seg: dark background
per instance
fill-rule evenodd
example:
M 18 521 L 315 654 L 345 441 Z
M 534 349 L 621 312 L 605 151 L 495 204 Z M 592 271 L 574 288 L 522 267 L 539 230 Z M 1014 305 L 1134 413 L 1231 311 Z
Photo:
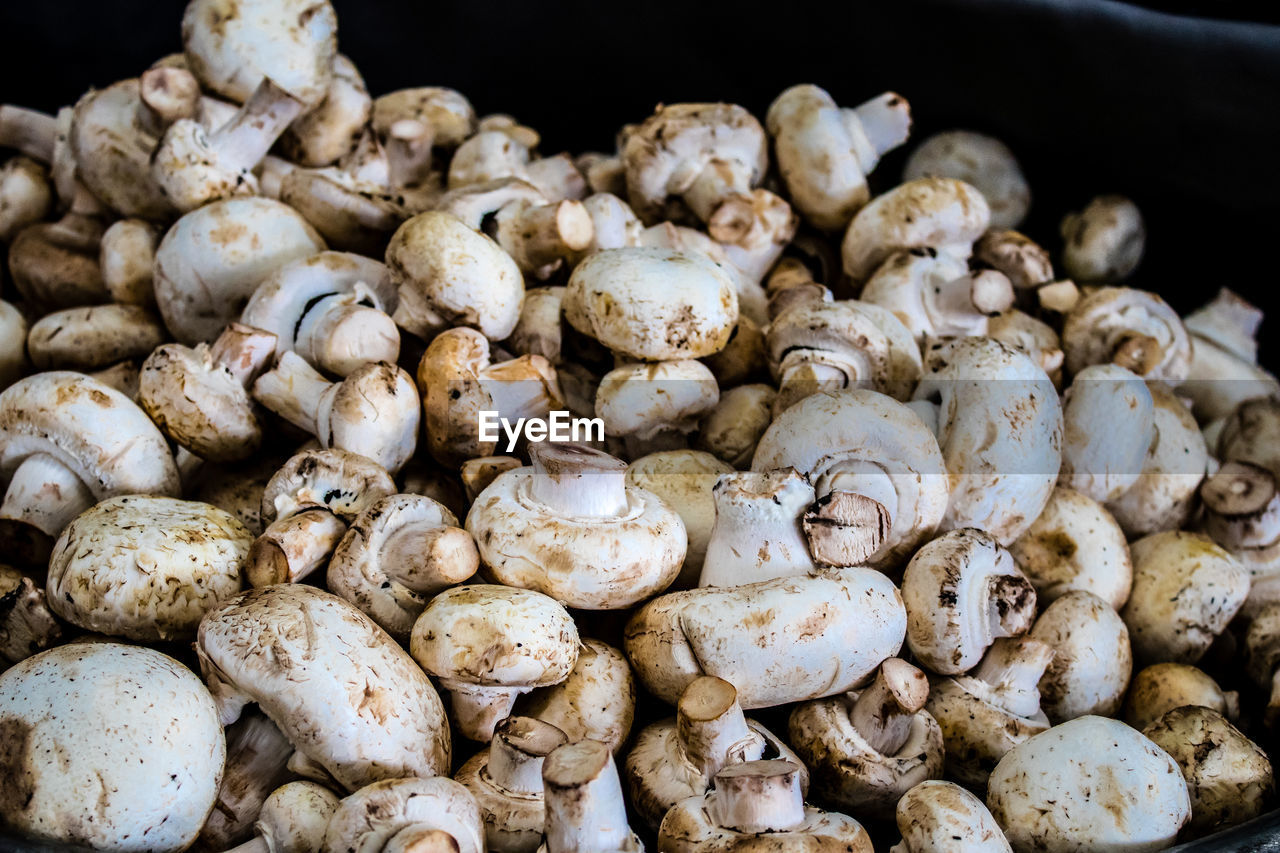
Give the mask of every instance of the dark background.
M 708 2 L 411 2 L 407 0 L 333 0 L 340 17 L 340 48 L 360 66 L 374 95 L 412 85 L 447 85 L 466 93 L 479 112 L 508 111 L 543 133 L 543 151 L 608 149 L 620 124 L 643 119 L 659 101 L 723 100 L 741 103 L 760 116 L 783 87 L 800 82 L 817 82 L 848 106 L 891 88 L 911 100 L 918 139 L 935 130 L 961 125 L 993 133 L 1009 143 L 1022 160 L 1035 196 L 1026 231 L 1056 250 L 1059 216 L 1101 192 L 1124 192 L 1139 202 L 1149 226 L 1148 254 L 1132 283 L 1159 292 L 1184 312 L 1211 297 L 1219 286 L 1228 285 L 1267 308 L 1278 304 L 1280 221 L 1280 4 L 1170 0 L 1137 5 L 1101 0 L 892 0 L 832 4 L 793 0 L 763 4 Z M 87 88 L 137 74 L 164 53 L 179 50 L 180 0 L 0 0 L 0 100 L 49 109 L 72 101 Z M 882 163 L 875 182 L 882 185 L 898 179 L 902 152 Z M 1280 346 L 1267 340 L 1263 348 L 1275 364 Z

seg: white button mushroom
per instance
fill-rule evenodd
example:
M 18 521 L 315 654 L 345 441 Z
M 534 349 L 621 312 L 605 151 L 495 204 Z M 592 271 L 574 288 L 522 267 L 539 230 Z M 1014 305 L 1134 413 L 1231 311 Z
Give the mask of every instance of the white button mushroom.
M 1088 366 L 1076 373 L 1064 396 L 1063 410 L 1064 436 L 1059 480 L 1064 485 L 1101 503 L 1117 499 L 1136 484 L 1155 435 L 1153 398 L 1144 381 L 1126 368 L 1112 364 Z
M 702 587 L 729 587 L 786 577 L 805 576 L 817 571 L 801 519 L 815 499 L 813 488 L 793 467 L 766 472 L 734 472 L 719 476 L 714 488 L 715 516 L 698 585 Z M 873 552 L 880 542 L 874 538 L 874 525 L 868 538 L 874 543 L 867 553 Z
M 979 265 L 988 266 L 1005 274 L 1015 289 L 1024 292 L 1034 289 L 1053 281 L 1055 277 L 1049 252 L 1030 238 L 1018 231 L 998 228 L 993 221 L 993 227 L 984 234 L 975 245 L 973 260 Z
M 1086 294 L 1066 315 L 1061 333 L 1067 371 L 1074 375 L 1090 365 L 1111 363 L 1119 365 L 1146 379 L 1160 379 L 1172 383 L 1182 382 L 1189 376 L 1192 347 L 1189 335 L 1177 313 L 1156 293 L 1125 287 L 1100 287 Z
M 0 391 L 17 381 L 27 371 L 28 363 L 25 345 L 28 332 L 28 322 L 18 308 L 8 302 L 0 301 Z
M 1047 853 L 1074 851 L 1154 851 L 1169 846 L 1192 814 L 1186 782 L 1173 759 L 1152 742 L 1121 722 L 1089 715 L 1063 724 L 1032 738 L 1009 752 L 991 774 L 987 804 L 1015 851 L 1043 851 Z
M 1176 663 L 1160 663 L 1146 667 L 1134 675 L 1122 715 L 1126 723 L 1138 730 L 1144 729 L 1172 709 L 1188 705 L 1203 706 L 1219 712 L 1232 719 L 1239 718 L 1239 695 L 1234 691 L 1224 692 L 1212 678 L 1194 666 Z M 1246 655 L 1248 644 L 1246 636 Z
M 533 591 L 495 585 L 474 585 L 451 588 L 432 599 L 414 624 L 410 644 L 411 653 L 424 670 L 440 679 L 441 686 L 450 693 L 453 718 L 463 736 L 488 743 L 498 722 L 509 715 L 519 694 L 558 683 L 566 679 L 579 655 L 579 635 L 574 621 L 565 609 L 549 597 Z
M 739 266 L 740 256 L 734 261 L 725 245 L 717 242 L 702 231 L 670 222 L 661 222 L 643 230 L 636 243 L 627 245 L 700 253 L 718 265 L 733 281 L 737 290 L 740 316 L 746 316 L 760 326 L 768 322 L 766 293 L 760 282 L 766 269 L 746 269 Z
M 476 131 L 476 117 L 473 107 L 461 93 L 451 89 L 439 87 L 419 87 L 398 90 L 382 95 L 373 101 L 371 125 L 388 152 L 390 167 L 390 181 L 393 186 L 415 186 L 423 182 L 433 166 L 433 153 L 446 157 Z
M 341 54 L 334 54 L 323 100 L 292 123 L 281 139 L 283 152 L 289 160 L 305 167 L 321 167 L 333 164 L 349 152 L 371 117 L 373 103 L 363 79 L 355 65 L 349 58 Z
M 1145 247 L 1145 224 L 1138 208 L 1129 198 L 1117 195 L 1104 195 L 1093 198 L 1082 211 L 1069 214 L 1062 219 L 1059 229 L 1064 242 L 1062 263 L 1067 275 L 1078 282 L 1114 284 L 1126 279 L 1140 263 Z
M 47 218 L 53 206 L 53 194 L 47 170 L 42 164 L 28 157 L 17 156 L 9 159 L 0 166 L 0 243 L 10 244 L 16 235 L 27 227 L 38 223 Z
M 432 776 L 449 770 L 450 735 L 442 704 L 422 669 L 371 620 L 342 599 L 309 586 L 289 584 L 248 591 L 209 611 L 199 626 L 197 651 L 202 671 L 213 694 L 223 723 L 234 723 L 247 703 L 254 702 L 277 724 L 306 762 L 315 764 L 350 791 L 378 780 L 410 775 Z
M 339 804 L 339 798 L 326 788 L 314 782 L 296 781 L 283 785 L 271 793 L 263 803 L 260 814 L 254 824 L 256 838 L 228 853 L 311 853 L 318 851 L 324 840 L 327 825 Z
M 1045 643 L 1056 651 L 1039 684 L 1041 706 L 1054 724 L 1085 715 L 1116 716 L 1130 681 L 1133 663 L 1127 627 L 1111 605 L 1085 590 L 1072 590 L 1053 601 L 1037 619 L 1027 636 Z
M 153 277 L 155 251 L 160 238 L 160 232 L 155 226 L 141 219 L 121 219 L 111 225 L 102 235 L 99 260 L 102 280 L 113 302 L 155 308 Z
M 574 667 L 565 680 L 556 685 L 537 689 L 520 697 L 515 708 L 518 714 L 543 720 L 565 732 L 571 742 L 593 740 L 605 743 L 616 755 L 627 741 L 634 718 L 636 695 L 633 673 L 622 651 L 597 640 L 584 638 Z
M 172 658 L 150 649 L 97 641 L 67 645 L 41 653 L 0 674 L 0 802 L 6 824 L 22 832 L 53 842 L 122 851 L 178 852 L 193 844 L 214 803 L 227 750 L 213 700 L 195 675 Z
M 624 462 L 605 453 L 575 444 L 542 442 L 529 446 L 533 465 L 502 473 L 473 503 L 465 526 L 475 539 L 484 564 L 495 581 L 542 592 L 570 607 L 594 610 L 624 609 L 666 589 L 678 575 L 687 548 L 683 522 L 673 509 L 655 495 L 626 485 Z
M 914 787 L 899 800 L 896 811 L 896 821 L 903 840 L 891 849 L 890 853 L 1012 853 L 1008 842 L 994 818 L 980 799 L 954 783 L 938 780 L 928 780 Z
M 903 169 L 903 181 L 909 181 L 925 177 L 953 178 L 967 182 L 981 192 L 991 209 L 991 226 L 997 228 L 1016 228 L 1026 216 L 1031 202 L 1031 192 L 1017 160 L 1008 146 L 994 137 L 968 130 L 951 130 L 932 135 L 915 148 Z
M 652 453 L 635 460 L 628 466 L 625 477 L 628 485 L 653 493 L 673 508 L 680 516 L 686 529 L 688 545 L 681 571 L 671 588 L 688 588 L 697 585 L 717 515 L 713 490 L 720 476 L 732 472 L 734 468 L 706 452 L 693 450 L 674 450 Z
M 596 391 L 595 412 L 603 423 L 606 435 L 623 438 L 629 456 L 636 457 L 651 451 L 684 446 L 687 435 L 695 429 L 700 418 L 714 407 L 719 398 L 719 390 L 714 375 L 706 365 L 697 360 L 684 359 L 655 363 L 636 363 L 621 365 L 603 376 Z
M 319 853 L 348 853 L 353 850 L 374 853 L 485 853 L 485 844 L 480 811 L 474 798 L 465 786 L 448 778 L 405 778 L 380 781 L 362 788 L 342 800 L 329 821 Z
M 708 452 L 733 468 L 742 469 L 749 468 L 759 443 L 771 422 L 776 392 L 771 386 L 761 383 L 754 383 L 730 388 L 722 392 L 717 406 L 702 419 L 695 442 L 699 450 Z

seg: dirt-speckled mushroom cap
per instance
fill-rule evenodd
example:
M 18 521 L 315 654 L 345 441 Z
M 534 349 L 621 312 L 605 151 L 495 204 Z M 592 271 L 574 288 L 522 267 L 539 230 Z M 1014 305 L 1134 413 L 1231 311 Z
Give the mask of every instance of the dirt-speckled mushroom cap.
M 558 684 L 534 690 L 517 701 L 516 713 L 542 720 L 564 731 L 571 742 L 594 740 L 607 744 L 616 755 L 627 741 L 634 718 L 636 699 L 635 681 L 629 663 L 621 651 L 598 640 L 583 639 L 578 658 L 566 679 Z
M 158 136 L 143 127 L 136 117 L 144 108 L 138 79 L 125 79 L 100 90 L 91 90 L 77 102 L 68 141 L 74 154 L 76 176 L 95 197 L 122 215 L 154 221 L 163 221 L 176 214 L 175 210 L 151 176 L 150 162 L 152 153 L 159 141 Z
M 940 780 L 928 780 L 912 788 L 898 801 L 895 819 L 903 841 L 891 849 L 891 853 L 1011 853 L 1011 848 L 998 825 L 982 801 L 965 789 L 951 782 Z
M 903 180 L 908 181 L 927 176 L 944 177 L 965 181 L 980 191 L 991 209 L 991 226 L 995 228 L 1016 228 L 1026 216 L 1031 200 L 1031 190 L 1015 156 L 1008 146 L 994 137 L 968 130 L 952 130 L 935 134 L 926 139 L 911 153 L 903 172 Z
M 1190 373 L 1192 349 L 1191 339 L 1177 312 L 1156 293 L 1127 287 L 1097 287 L 1085 294 L 1065 317 L 1061 336 L 1067 372 L 1074 374 L 1093 364 L 1120 363 L 1142 377 L 1176 383 L 1187 379 Z
M 452 89 L 440 87 L 417 87 L 390 92 L 374 99 L 372 114 L 372 126 L 381 139 L 385 139 L 391 134 L 392 126 L 398 122 L 408 120 L 420 122 L 429 128 L 433 147 L 447 149 L 455 148 L 475 132 L 476 112 L 464 95 Z
M 230 514 L 204 503 L 135 495 L 107 499 L 75 519 L 63 531 L 53 549 L 49 565 L 48 592 L 52 609 L 61 617 L 85 629 L 141 641 L 191 639 L 204 612 L 241 590 L 241 569 L 253 541 L 252 534 Z
M 571 275 L 563 301 L 564 317 L 574 328 L 621 355 L 638 360 L 696 359 L 714 354 L 725 347 L 739 317 L 738 291 L 730 275 L 701 252 L 645 247 L 626 247 L 599 251 L 580 263 Z
M 251 590 L 222 603 L 207 614 L 199 626 L 197 654 L 224 724 L 234 721 L 248 702 L 256 702 L 307 760 L 319 765 L 349 791 L 382 779 L 447 773 L 450 765 L 450 734 L 442 703 L 425 674 L 399 646 L 369 618 L 341 598 L 302 584 L 285 584 Z
M 335 448 L 305 450 L 292 457 L 269 480 L 262 494 L 261 518 L 265 524 L 293 514 L 303 508 L 315 506 L 325 508 L 349 522 L 379 499 L 396 493 L 395 484 L 387 471 L 372 460 L 358 454 Z
M 1072 853 L 1076 851 L 1154 851 L 1169 846 L 1190 817 L 1191 805 L 1186 784 L 1173 758 L 1135 730 L 1121 722 L 1097 716 L 1087 716 L 1060 725 L 1029 739 L 1006 754 L 989 777 L 987 804 L 1015 851 L 1043 851 L 1047 853 Z
M 1045 608 L 1029 633 L 1030 637 L 1052 646 L 1056 654 L 1039 682 L 1042 708 L 1052 722 L 1057 723 L 1087 715 L 1114 716 L 1119 710 L 1132 674 L 1132 656 L 1127 628 L 1112 606 L 1094 594 L 1083 590 L 1071 590 Z
M 127 360 L 141 359 L 169 338 L 161 319 L 151 310 L 140 305 L 109 304 L 63 309 L 45 315 L 31 325 L 27 338 L 27 352 L 36 370 L 65 369 L 88 372 Z
M 207 345 L 201 344 L 191 348 L 177 344 L 166 344 L 155 349 L 144 361 L 139 374 L 139 403 L 162 430 L 179 444 L 205 460 L 217 462 L 239 461 L 253 454 L 261 442 L 262 432 L 253 404 L 245 387 L 225 365 L 215 362 Z
M 328 0 L 193 0 L 188 4 L 181 26 L 187 64 L 205 88 L 233 101 L 244 102 L 265 78 L 308 107 L 319 103 L 325 94 L 337 45 L 337 15 Z
M 214 701 L 196 676 L 172 658 L 147 648 L 100 642 L 65 645 L 31 657 L 0 675 L 0 807 L 10 828 L 51 841 L 122 851 L 182 851 L 193 842 L 214 805 L 227 750 Z
M 479 809 L 474 798 L 465 786 L 448 778 L 405 778 L 381 781 L 364 787 L 342 800 L 330 821 L 320 853 L 372 853 L 392 849 L 392 839 L 403 829 L 413 826 L 442 830 L 452 836 L 456 853 L 484 853 L 484 836 Z
M 170 331 L 178 341 L 189 346 L 214 339 L 226 325 L 237 318 L 256 286 L 280 265 L 325 250 L 322 238 L 298 212 L 277 201 L 259 196 L 219 200 L 185 214 L 166 233 L 155 253 L 154 283 L 157 305 Z
M 1197 667 L 1178 663 L 1160 663 L 1146 667 L 1134 674 L 1122 714 L 1124 721 L 1138 730 L 1144 729 L 1172 709 L 1188 705 L 1208 707 L 1234 719 L 1239 714 L 1238 697 L 1235 692 L 1224 692 L 1214 679 Z

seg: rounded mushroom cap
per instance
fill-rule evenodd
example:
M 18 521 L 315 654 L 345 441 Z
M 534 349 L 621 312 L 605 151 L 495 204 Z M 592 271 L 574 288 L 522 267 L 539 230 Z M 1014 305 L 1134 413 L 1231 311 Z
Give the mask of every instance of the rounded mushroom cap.
M 1076 491 L 1059 486 L 1053 490 L 1043 510 L 1034 522 L 1008 547 L 1019 567 L 1036 588 L 1038 600 L 1046 604 L 1073 590 L 1083 590 L 1098 596 L 1115 609 L 1121 608 L 1128 599 L 1132 582 L 1132 563 L 1124 532 L 1102 504 Z
M 941 780 L 929 780 L 920 783 L 903 795 L 896 806 L 896 822 L 903 839 L 901 853 L 1012 853 L 1012 849 L 996 821 L 981 800 L 959 785 Z M 893 853 L 899 853 L 899 848 L 895 847 Z
M 309 781 L 297 781 L 288 783 L 271 792 L 263 803 L 254 829 L 266 840 L 271 853 L 313 853 L 321 847 L 329 820 L 339 804 L 339 797 L 320 784 Z
M 1055 727 L 1014 748 L 998 763 L 988 782 L 987 805 L 1016 850 L 1069 851 L 1102 850 L 1153 851 L 1169 846 L 1192 813 L 1187 787 L 1174 759 L 1150 741 L 1122 722 L 1088 715 Z
M 241 590 L 241 570 L 254 536 L 230 514 L 204 503 L 135 495 L 108 499 L 81 514 L 64 529 L 54 547 L 49 565 L 48 594 L 51 608 L 61 617 L 87 630 L 146 642 L 191 639 L 204 612 Z
M 96 198 L 124 216 L 163 221 L 175 214 L 175 210 L 151 176 L 151 156 L 159 139 L 142 127 L 137 117 L 143 107 L 138 79 L 126 79 L 100 90 L 91 90 L 76 103 L 69 141 L 76 162 L 76 175 Z
M 25 228 L 45 220 L 52 208 L 54 196 L 46 167 L 35 160 L 24 156 L 13 156 L 0 165 L 0 242 L 9 243 Z
M 1131 545 L 1134 568 L 1134 581 L 1129 599 L 1121 613 L 1129 629 L 1135 657 L 1144 663 L 1165 662 L 1194 663 L 1200 659 L 1242 606 L 1250 589 L 1250 574 L 1230 553 L 1202 534 L 1183 531 L 1167 531 L 1147 536 Z
M 1089 365 L 1076 374 L 1064 397 L 1063 413 L 1064 433 L 1060 479 L 1064 484 L 1098 501 L 1109 501 L 1120 497 L 1132 487 L 1141 475 L 1143 466 L 1154 438 L 1154 403 L 1146 382 L 1126 368 L 1113 364 Z
M 629 663 L 621 651 L 597 640 L 583 639 L 578 658 L 566 679 L 559 684 L 533 691 L 518 700 L 516 710 L 518 714 L 536 718 L 555 726 L 566 734 L 571 742 L 594 740 L 607 744 L 616 755 L 628 739 L 633 720 L 636 700 L 634 678 Z
M 1132 656 L 1127 629 L 1122 619 L 1107 602 L 1087 591 L 1071 590 L 1045 608 L 1028 635 L 1054 648 L 1055 654 L 1039 683 L 1042 709 L 1054 724 L 1085 715 L 1113 716 L 1118 712 L 1132 673 Z
M 441 678 L 484 686 L 545 687 L 565 680 L 578 657 L 579 639 L 576 624 L 566 610 L 552 598 L 535 591 L 483 584 L 457 587 L 442 592 L 431 601 L 415 623 L 410 643 L 411 653 L 426 672 Z
M 31 657 L 0 675 L 0 761 L 0 804 L 7 824 L 18 831 L 57 842 L 123 851 L 181 851 L 193 843 L 214 804 L 227 751 L 214 701 L 196 676 L 172 658 L 151 649 L 99 642 L 69 644 Z
M 369 458 L 336 448 L 306 450 L 293 456 L 269 480 L 262 494 L 261 517 L 264 524 L 292 515 L 308 507 L 323 507 L 349 522 L 379 499 L 396 493 L 395 483 L 385 469 Z
M 961 181 L 948 178 L 923 178 L 907 182 L 875 198 L 858 212 L 850 223 L 842 244 L 844 271 L 856 281 L 865 281 L 889 255 L 897 251 L 921 248 L 935 248 L 968 258 L 973 243 L 987 230 L 991 214 L 987 202 L 976 188 Z
M 247 458 L 257 450 L 262 438 L 261 427 L 248 391 L 226 366 L 215 362 L 207 345 L 199 344 L 194 349 L 178 344 L 168 344 L 156 348 L 142 365 L 139 380 L 139 403 L 156 424 L 177 443 L 203 459 L 216 462 L 230 462 Z
M 465 96 L 455 90 L 441 87 L 419 87 L 394 91 L 376 98 L 373 103 L 372 125 L 380 139 L 387 140 L 395 123 L 406 120 L 420 122 L 429 129 L 433 148 L 454 149 L 475 132 L 476 116 L 472 106 Z
M 1124 708 L 1123 719 L 1131 726 L 1139 730 L 1144 729 L 1172 709 L 1188 705 L 1202 706 L 1234 717 L 1237 708 L 1235 694 L 1224 693 L 1214 679 L 1195 666 L 1177 663 L 1159 663 L 1144 668 L 1134 675 Z
M 734 468 L 707 452 L 694 450 L 675 450 L 652 453 L 634 460 L 627 468 L 626 480 L 629 485 L 655 494 L 677 512 L 684 524 L 688 542 L 685 559 L 673 587 L 685 588 L 696 586 L 716 516 L 713 489 L 720 475 L 733 472 Z
M 1100 287 L 1082 297 L 1065 317 L 1061 335 L 1067 372 L 1075 375 L 1091 364 L 1120 363 L 1145 379 L 1161 379 L 1176 384 L 1189 376 L 1192 348 L 1190 337 L 1176 311 L 1155 293 L 1126 287 Z
M 304 105 L 313 107 L 324 98 L 337 48 L 337 17 L 328 0 L 190 0 L 182 21 L 182 35 L 188 66 L 205 88 L 236 102 L 245 102 L 265 77 Z
M 734 282 L 722 268 L 700 252 L 644 247 L 626 247 L 599 251 L 580 263 L 571 274 L 563 301 L 564 316 L 571 326 L 624 357 L 641 360 L 697 359 L 724 349 L 738 319 L 738 294 Z
M 514 260 L 490 238 L 470 228 L 458 218 L 448 213 L 430 211 L 410 218 L 394 234 L 387 249 L 386 261 L 399 288 L 399 302 L 394 318 L 402 328 L 425 339 L 447 326 L 475 327 L 490 340 L 503 340 L 509 336 L 519 320 L 524 294 L 523 278 Z
M 909 181 L 925 177 L 940 177 L 961 180 L 975 187 L 987 201 L 991 213 L 990 224 L 992 228 L 1016 228 L 1026 216 L 1031 200 L 1031 191 L 1015 156 L 1008 146 L 996 138 L 969 130 L 953 130 L 934 134 L 918 145 L 909 158 L 903 170 L 903 181 Z
M 1093 198 L 1082 211 L 1064 216 L 1060 229 L 1064 241 L 1062 264 L 1068 276 L 1080 283 L 1115 283 L 1128 277 L 1140 262 L 1145 246 L 1145 224 L 1138 208 L 1130 199 L 1117 195 L 1106 195 Z
M 391 472 L 398 472 L 412 456 L 417 442 L 421 412 L 421 402 L 412 377 L 402 368 L 386 362 L 371 362 L 355 369 L 341 382 L 331 386 L 322 400 L 317 421 L 317 436 L 324 447 L 339 447 L 368 458 Z
M 259 283 L 280 265 L 323 251 L 324 243 L 312 226 L 290 207 L 268 198 L 250 197 L 216 201 L 183 215 L 167 232 L 156 251 L 154 283 L 158 307 L 168 327 L 178 341 L 189 346 L 204 341 L 212 341 L 228 323 L 236 319 Z
M 47 453 L 72 470 L 99 500 L 122 494 L 178 495 L 180 491 L 178 472 L 166 441 L 144 412 L 123 394 L 94 379 L 79 373 L 52 371 L 29 376 L 0 392 L 0 476 L 8 477 L 25 458 L 34 453 Z
M 1258 815 L 1270 802 L 1274 793 L 1274 778 L 1271 764 L 1263 750 L 1227 721 L 1218 711 L 1198 706 L 1185 706 L 1170 710 L 1143 730 L 1143 734 L 1172 756 L 1181 770 L 1191 795 L 1192 816 L 1188 829 L 1197 835 L 1242 822 Z
M 47 314 L 32 324 L 27 336 L 27 350 L 32 364 L 37 370 L 66 369 L 88 372 L 127 360 L 143 358 L 169 337 L 158 316 L 144 306 L 113 304 L 64 309 Z
M 234 722 L 246 702 L 257 702 L 298 751 L 349 790 L 383 779 L 412 775 L 430 776 L 448 771 L 450 764 L 450 734 L 442 703 L 428 679 L 412 658 L 370 619 L 343 599 L 304 584 L 284 584 L 251 590 L 222 603 L 207 614 L 199 626 L 197 651 L 202 671 L 217 702 L 224 722 Z
M 107 301 L 111 297 L 102 280 L 99 256 L 100 241 L 104 230 L 102 224 L 94 217 L 70 214 L 55 222 L 30 225 L 17 233 L 8 251 L 8 268 L 13 285 L 26 302 L 43 311 Z
M 663 431 L 692 432 L 699 418 L 713 408 L 720 397 L 714 374 L 700 361 L 687 359 L 653 363 L 632 363 L 615 368 L 602 378 L 597 390 L 595 410 L 604 423 L 606 434 L 613 436 L 633 436 L 646 440 Z
M 482 853 L 485 849 L 481 815 L 475 799 L 465 786 L 448 777 L 390 779 L 369 785 L 341 800 L 327 827 L 321 853 L 373 853 L 387 849 L 395 835 L 409 826 L 438 829 L 452 836 L 457 853 Z

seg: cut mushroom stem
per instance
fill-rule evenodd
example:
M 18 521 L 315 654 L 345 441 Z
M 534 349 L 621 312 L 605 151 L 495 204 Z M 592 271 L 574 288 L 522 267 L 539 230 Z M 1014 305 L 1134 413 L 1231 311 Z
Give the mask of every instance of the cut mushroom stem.
M 708 781 L 727 764 L 758 759 L 763 751 L 764 739 L 749 728 L 734 687 L 728 682 L 712 676 L 705 676 L 697 679 L 686 688 L 678 703 L 676 716 L 677 736 L 684 748 L 685 756 Z
M 1152 336 L 1136 333 L 1124 337 L 1117 343 L 1112 355 L 1112 363 L 1125 368 L 1140 376 L 1146 376 L 1162 363 L 1164 356 L 1164 350 L 1159 340 Z
M 497 239 L 523 270 L 536 270 L 563 259 L 568 259 L 589 247 L 594 237 L 594 223 L 586 207 L 579 201 L 567 200 L 554 204 L 539 204 L 523 200 L 510 203 L 501 208 L 496 215 Z
M 1275 478 L 1271 472 L 1257 466 L 1240 462 L 1228 462 L 1202 483 L 1200 493 L 1205 509 L 1204 530 L 1218 543 L 1232 550 L 1263 547 L 1280 540 L 1280 494 L 1277 490 Z
M 822 496 L 804 516 L 803 527 L 813 558 L 818 564 L 839 567 L 863 565 L 879 552 L 892 527 L 890 516 L 885 506 L 873 498 L 852 492 L 839 491 Z
M 52 163 L 58 122 L 54 116 L 41 112 L 6 104 L 0 104 L 0 148 L 12 148 L 28 156 L 46 163 Z
M 94 505 L 96 500 L 93 494 L 75 473 L 51 454 L 36 453 L 27 457 L 16 469 L 0 507 L 0 521 L 15 523 L 4 525 L 11 541 L 23 543 L 24 556 L 38 557 L 42 552 L 46 556 L 53 539 L 77 516 Z
M 321 298 L 298 322 L 294 349 L 309 362 L 330 373 L 344 377 L 368 361 L 395 361 L 399 352 L 400 337 L 396 325 L 389 315 L 369 304 L 372 298 L 370 288 L 358 282 L 351 291 L 332 294 Z
M 936 303 L 943 313 L 963 315 L 976 313 L 990 315 L 1001 313 L 1011 307 L 1014 301 L 1014 289 L 1008 277 L 996 270 L 983 270 L 962 276 L 942 285 L 936 297 Z
M 854 108 L 842 108 L 841 113 L 854 139 L 864 136 L 874 152 L 874 156 L 866 159 L 871 162 L 863 162 L 864 169 L 869 173 L 880 156 L 905 142 L 909 135 L 911 124 L 910 104 L 896 92 L 886 92 Z M 864 159 L 860 151 L 860 162 Z
M 476 571 L 477 559 L 474 541 L 466 530 L 458 527 L 442 526 L 434 521 L 406 525 L 388 536 L 379 552 L 379 562 L 386 568 L 388 576 L 413 591 L 425 595 L 430 595 L 469 579 Z
M 542 772 L 545 758 L 553 751 L 567 742 L 563 731 L 550 724 L 531 717 L 509 717 L 496 727 L 494 737 L 489 746 L 487 770 L 488 775 L 499 788 L 515 793 L 541 796 L 543 790 Z
M 767 472 L 736 472 L 719 476 L 713 491 L 716 515 L 699 581 L 700 586 L 733 586 L 810 573 L 815 568 L 800 523 L 801 516 L 814 499 L 814 491 L 805 478 L 791 467 Z
M 330 511 L 316 507 L 271 523 L 253 544 L 245 568 L 246 577 L 254 587 L 297 582 L 324 566 L 347 530 L 347 525 Z
M 793 831 L 804 822 L 805 814 L 799 768 L 792 762 L 774 759 L 736 764 L 722 770 L 715 776 L 715 793 L 710 806 L 711 816 L 717 825 L 746 834 Z
M 1039 710 L 1040 704 L 1039 681 L 1054 658 L 1055 650 L 1048 644 L 1025 637 L 996 639 L 971 676 L 989 685 L 999 704 L 1010 713 L 1024 717 L 1034 716 Z
M 638 851 L 640 847 L 629 827 L 620 782 L 610 749 L 604 743 L 587 740 L 557 748 L 545 760 L 542 772 L 546 810 L 546 850 L 550 853 L 586 853 L 594 851 Z
M 627 503 L 625 476 L 627 463 L 606 453 L 578 444 L 545 442 L 530 445 L 529 451 L 534 470 L 531 488 L 533 498 L 564 517 L 618 517 L 626 511 Z
M 883 755 L 894 755 L 904 746 L 910 735 L 913 718 L 925 705 L 929 691 L 927 677 L 920 669 L 898 658 L 890 658 L 882 664 L 872 684 L 859 695 L 850 712 L 850 720 L 853 726 L 876 751 Z

